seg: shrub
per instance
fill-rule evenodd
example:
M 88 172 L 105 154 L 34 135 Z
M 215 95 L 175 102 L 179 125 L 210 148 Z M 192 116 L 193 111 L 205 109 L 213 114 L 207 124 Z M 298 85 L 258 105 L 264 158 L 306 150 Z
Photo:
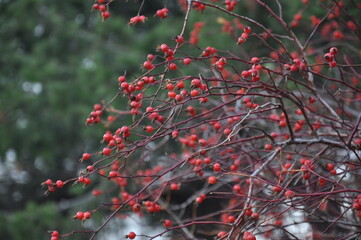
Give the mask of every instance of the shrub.
M 102 139 L 104 147 L 101 151 L 83 154 L 82 161 L 90 165 L 78 176 L 61 184 L 77 183 L 86 186 L 93 184 L 91 179 L 115 186 L 93 191 L 95 196 L 102 196 L 100 207 L 75 214 L 74 218 L 84 222 L 100 211 L 108 211 L 108 215 L 101 226 L 89 232 L 91 240 L 117 215 L 133 212 L 141 216 L 148 215 L 159 221 L 161 215 L 170 222 L 160 233 L 150 236 L 145 233 L 125 233 L 126 238 L 153 239 L 164 235 L 187 239 L 256 239 L 258 235 L 266 239 L 277 238 L 328 239 L 355 237 L 360 235 L 359 179 L 361 158 L 359 149 L 361 144 L 360 127 L 360 47 L 361 34 L 359 10 L 361 6 L 353 1 L 230 1 L 178 1 L 184 12 L 184 24 L 172 41 L 166 41 L 144 54 L 143 73 L 139 76 L 123 75 L 118 78 L 119 92 L 110 102 L 96 105 L 86 121 L 86 125 L 104 124 L 106 131 Z M 105 21 L 112 21 L 111 2 L 99 1 L 92 6 Z M 154 17 L 171 23 L 172 12 L 165 7 L 156 12 Z M 129 25 L 146 24 L 153 16 L 138 15 L 130 18 Z M 57 187 L 53 181 L 46 181 L 47 191 L 55 191 Z M 128 109 L 117 109 L 113 104 L 127 101 Z M 132 117 L 132 124 L 123 124 L 128 115 Z M 62 237 L 74 234 L 65 232 Z

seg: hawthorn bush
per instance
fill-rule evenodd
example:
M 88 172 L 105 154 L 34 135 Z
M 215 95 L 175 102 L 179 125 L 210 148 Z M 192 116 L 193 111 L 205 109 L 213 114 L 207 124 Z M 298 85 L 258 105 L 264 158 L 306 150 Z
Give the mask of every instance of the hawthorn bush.
M 82 233 L 93 239 L 116 217 L 131 214 L 152 218 L 164 229 L 157 233 L 127 232 L 120 239 L 258 239 L 355 239 L 361 236 L 361 194 L 360 181 L 361 155 L 360 109 L 361 91 L 360 52 L 361 40 L 360 13 L 361 5 L 355 1 L 328 0 L 266 1 L 206 0 L 202 1 L 180 0 L 179 5 L 184 15 L 184 22 L 178 36 L 166 40 L 144 54 L 142 66 L 144 73 L 136 77 L 125 73 L 117 79 L 119 92 L 110 101 L 96 104 L 86 120 L 87 125 L 103 124 L 106 129 L 102 138 L 103 149 L 82 155 L 81 160 L 86 166 L 79 176 L 66 180 L 48 180 L 43 183 L 49 193 L 68 184 L 81 184 L 88 188 L 95 184 L 92 192 L 99 204 L 96 209 L 80 209 L 74 216 L 74 221 L 87 221 L 101 211 L 107 214 L 102 223 L 90 230 L 75 229 L 70 234 L 51 230 L 51 240 Z M 143 3 L 139 3 L 139 14 L 129 19 L 129 26 L 147 24 L 150 18 L 165 22 L 172 12 L 166 5 L 151 16 L 141 15 Z M 92 7 L 103 21 L 112 21 L 111 1 L 99 0 Z M 127 102 L 127 109 L 116 108 L 116 102 Z M 211 37 L 216 46 L 206 46 Z M 130 116 L 132 120 L 131 124 L 123 124 Z

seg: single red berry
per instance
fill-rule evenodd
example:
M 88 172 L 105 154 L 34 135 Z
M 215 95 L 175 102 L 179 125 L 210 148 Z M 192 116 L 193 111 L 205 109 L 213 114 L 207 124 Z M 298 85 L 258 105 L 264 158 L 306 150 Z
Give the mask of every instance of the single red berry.
M 253 57 L 251 60 L 252 63 L 255 64 L 259 62 L 261 60 L 257 57 Z
M 86 219 L 90 219 L 91 217 L 91 213 L 87 211 L 88 212 L 84 212 L 84 218 Z
M 161 44 L 159 48 L 163 53 L 166 53 L 169 49 L 169 48 L 167 44 Z
M 168 228 L 172 226 L 172 221 L 168 219 L 166 219 L 163 223 L 164 227 Z
M 118 82 L 121 83 L 126 81 L 126 77 L 124 76 L 119 76 L 118 78 Z
M 328 62 L 332 62 L 334 59 L 334 55 L 331 54 L 331 53 L 327 53 L 324 55 L 324 59 Z
M 184 42 L 184 40 L 183 36 L 178 36 L 175 38 L 176 42 L 180 44 L 180 43 Z
M 217 178 L 213 176 L 210 176 L 208 179 L 208 183 L 211 184 L 215 184 L 217 182 Z
M 102 16 L 105 20 L 106 19 L 110 17 L 110 13 L 108 11 L 104 11 L 103 13 L 102 11 Z
M 183 61 L 184 66 L 185 65 L 189 65 L 191 63 L 191 59 L 189 58 L 184 58 Z
M 287 190 L 285 193 L 285 197 L 289 199 L 292 199 L 295 195 L 295 193 L 291 190 Z
M 337 66 L 337 62 L 335 61 L 331 61 L 329 64 L 329 65 L 332 69 L 333 67 Z
M 228 234 L 224 231 L 220 231 L 217 235 L 218 239 L 219 238 L 226 236 Z
M 76 213 L 75 218 L 77 218 L 79 220 L 83 220 L 84 216 L 84 212 L 79 211 L 79 212 Z
M 109 131 L 107 132 L 103 135 L 103 140 L 106 142 L 108 142 L 113 139 L 113 136 Z
M 170 185 L 170 189 L 173 191 L 176 191 L 180 189 L 180 184 L 175 183 L 171 183 Z
M 219 163 L 215 163 L 213 166 L 213 170 L 216 172 L 222 171 L 221 170 L 221 165 Z
M 328 171 L 330 171 L 334 169 L 334 164 L 330 163 L 328 163 L 326 167 Z
M 82 160 L 86 160 L 90 159 L 91 155 L 90 153 L 84 153 L 82 156 Z
M 84 185 L 89 185 L 91 183 L 91 179 L 89 178 L 84 178 L 83 183 L 84 181 Z
M 59 180 L 57 180 L 56 183 L 56 187 L 61 188 L 65 185 L 64 184 L 63 181 Z
M 145 69 L 150 70 L 154 68 L 154 65 L 149 61 L 145 61 L 143 65 Z
M 177 94 L 173 91 L 169 91 L 168 93 L 168 97 L 171 98 L 175 98 Z
M 154 131 L 154 128 L 153 127 L 148 125 L 148 126 L 145 127 L 145 131 L 148 133 L 150 133 Z
M 274 147 L 270 144 L 265 144 L 264 148 L 267 150 L 272 150 L 273 148 Z
M 246 38 L 240 37 L 237 39 L 237 45 L 238 45 L 242 44 L 246 42 Z
M 259 218 L 259 213 L 252 213 L 251 217 L 256 220 L 260 219 Z
M 175 130 L 172 132 L 172 138 L 177 138 L 179 136 L 179 132 Z
M 53 183 L 51 179 L 47 179 L 45 182 L 45 184 L 49 186 L 49 185 L 53 185 L 51 184 Z
M 245 213 L 246 216 L 250 217 L 253 213 L 252 208 L 251 210 L 250 208 L 246 210 Z
M 59 237 L 59 232 L 57 231 L 53 231 L 51 234 L 52 237 Z
M 104 147 L 106 148 L 103 148 L 102 154 L 107 156 L 110 155 L 110 154 L 112 150 L 110 148 Z
M 311 105 L 312 104 L 317 100 L 313 97 L 311 95 L 308 99 L 308 101 Z
M 95 196 L 99 196 L 103 193 L 101 192 L 103 191 L 96 189 L 92 191 L 92 195 Z
M 199 91 L 195 89 L 194 89 L 192 90 L 191 91 L 191 96 L 194 97 L 199 95 Z
M 183 96 L 178 94 L 177 94 L 175 98 L 177 102 L 181 102 L 183 100 Z
M 251 34 L 251 27 L 247 26 L 245 27 L 244 28 L 244 32 L 249 34 L 250 32 Z
M 108 176 L 109 178 L 113 178 L 118 176 L 118 172 L 116 171 L 110 171 Z
M 170 63 L 169 65 L 169 69 L 173 71 L 177 69 L 177 65 L 174 63 Z
M 130 232 L 126 237 L 126 238 L 133 239 L 137 236 L 136 235 L 134 232 Z
M 333 48 L 330 48 L 329 52 L 330 54 L 335 55 L 338 53 L 338 49 L 335 47 L 331 47 Z
M 252 233 L 245 231 L 244 233 L 243 240 L 256 240 L 256 238 Z
M 99 5 L 98 8 L 101 12 L 105 12 L 106 10 L 106 6 L 104 5 Z
M 273 188 L 273 192 L 278 193 L 282 191 L 282 188 L 279 186 L 274 186 Z

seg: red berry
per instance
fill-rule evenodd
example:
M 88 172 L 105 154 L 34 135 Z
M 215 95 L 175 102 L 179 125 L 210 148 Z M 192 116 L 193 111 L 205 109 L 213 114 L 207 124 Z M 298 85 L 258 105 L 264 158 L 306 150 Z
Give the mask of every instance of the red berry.
M 274 186 L 273 189 L 274 192 L 277 193 L 281 192 L 282 190 L 283 189 L 279 186 Z
M 145 129 L 146 132 L 149 133 L 153 132 L 154 130 L 155 129 L 151 126 L 146 126 Z
M 157 10 L 156 15 L 161 18 L 166 18 L 168 15 L 168 9 L 166 8 L 162 8 L 164 9 Z
M 329 64 L 329 65 L 332 69 L 333 67 L 337 66 L 337 62 L 335 61 L 331 61 Z
M 175 130 L 175 131 L 172 132 L 172 138 L 177 138 L 179 136 L 179 132 Z
M 168 228 L 172 226 L 172 224 L 171 220 L 167 219 L 163 222 L 164 227 Z
M 255 64 L 259 62 L 261 60 L 257 57 L 253 57 L 251 60 L 252 63 Z
M 265 144 L 264 148 L 267 150 L 272 150 L 273 148 L 274 147 L 270 144 Z
M 208 183 L 211 184 L 215 184 L 217 182 L 217 178 L 213 176 L 210 176 L 208 179 Z
M 49 186 L 49 185 L 53 185 L 51 184 L 53 183 L 51 179 L 47 179 L 45 182 L 45 184 Z
M 119 76 L 118 78 L 118 82 L 121 83 L 126 81 L 126 77 L 124 76 Z
M 224 231 L 220 231 L 217 235 L 218 239 L 219 238 L 226 236 L 228 234 Z
M 133 239 L 137 236 L 136 235 L 134 232 L 130 232 L 126 237 L 126 238 Z
M 87 211 L 88 212 L 84 212 L 84 218 L 86 219 L 90 219 L 91 217 L 91 213 Z
M 91 155 L 90 153 L 84 153 L 82 156 L 83 161 L 84 160 L 86 160 L 90 159 Z
M 99 190 L 96 189 L 92 191 L 92 195 L 95 196 L 99 196 L 103 193 L 101 192 L 103 191 Z
M 108 11 L 104 11 L 102 14 L 102 16 L 105 20 L 106 19 L 110 17 L 110 13 Z
M 79 212 L 76 213 L 75 218 L 77 218 L 79 220 L 83 220 L 84 216 L 84 213 L 79 211 Z
M 89 185 L 91 183 L 91 179 L 89 178 L 84 178 L 83 183 L 84 181 L 84 185 Z
M 145 61 L 143 65 L 145 69 L 150 70 L 154 68 L 154 65 L 149 61 Z
M 330 54 L 335 55 L 338 53 L 338 49 L 335 47 L 331 47 L 333 48 L 330 48 L 329 52 Z
M 64 184 L 63 181 L 59 180 L 57 180 L 56 183 L 56 187 L 61 188 L 65 185 Z
M 247 33 L 251 33 L 251 27 L 247 26 L 244 28 L 244 32 Z
M 104 147 L 106 148 L 103 148 L 102 154 L 107 156 L 110 155 L 110 154 L 112 150 L 110 148 Z
M 334 59 L 334 55 L 331 54 L 331 53 L 327 53 L 324 55 L 324 59 L 328 62 L 332 62 Z
M 177 65 L 174 63 L 170 63 L 169 65 L 169 69 L 173 71 L 177 69 Z
M 173 91 L 169 91 L 168 93 L 168 97 L 171 98 L 175 98 L 177 94 Z
M 242 44 L 246 42 L 246 39 L 242 37 L 239 37 L 237 41 L 237 45 Z
M 221 165 L 219 163 L 215 163 L 213 166 L 213 170 L 217 172 L 221 171 Z
M 180 189 L 180 185 L 176 183 L 171 183 L 170 185 L 170 189 L 173 191 L 175 191 Z
M 110 171 L 108 176 L 109 178 L 113 178 L 118 176 L 118 172 L 116 171 Z
M 199 91 L 195 89 L 191 90 L 191 96 L 193 96 L 194 97 L 199 95 Z
M 175 40 L 176 40 L 176 42 L 180 44 L 180 43 L 184 42 L 184 40 L 183 36 L 177 36 Z
M 330 171 L 334 169 L 334 164 L 330 163 L 328 163 L 326 167 L 328 171 Z
M 243 240 L 256 240 L 256 238 L 252 233 L 245 231 L 247 232 L 244 232 Z
M 291 190 L 287 190 L 285 193 L 285 197 L 289 199 L 292 199 L 295 195 L 295 193 Z
M 192 60 L 189 58 L 184 58 L 183 61 L 184 66 L 185 65 L 189 65 L 190 64 Z
M 251 217 L 256 220 L 260 219 L 259 218 L 259 213 L 252 213 Z
M 99 5 L 98 8 L 101 12 L 105 12 L 106 10 L 106 6 L 104 5 Z

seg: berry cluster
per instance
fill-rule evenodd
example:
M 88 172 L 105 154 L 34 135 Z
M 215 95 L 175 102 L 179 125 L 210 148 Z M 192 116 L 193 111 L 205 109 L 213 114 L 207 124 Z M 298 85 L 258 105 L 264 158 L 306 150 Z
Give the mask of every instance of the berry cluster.
M 103 19 L 104 20 L 110 17 L 110 14 L 108 10 L 108 5 L 110 2 L 106 0 L 97 0 L 97 3 L 94 3 L 92 7 L 94 10 L 98 10 L 100 12 Z

